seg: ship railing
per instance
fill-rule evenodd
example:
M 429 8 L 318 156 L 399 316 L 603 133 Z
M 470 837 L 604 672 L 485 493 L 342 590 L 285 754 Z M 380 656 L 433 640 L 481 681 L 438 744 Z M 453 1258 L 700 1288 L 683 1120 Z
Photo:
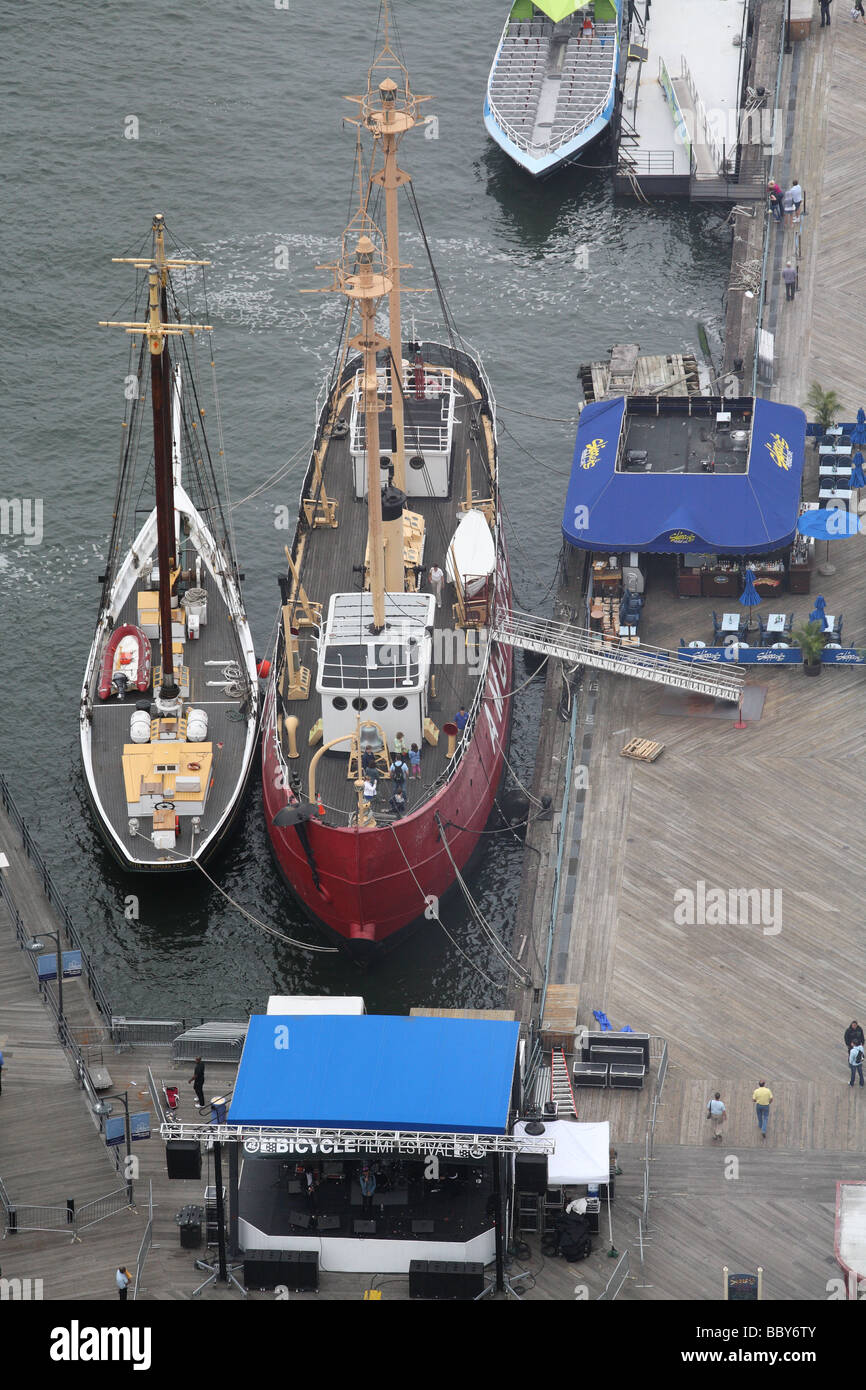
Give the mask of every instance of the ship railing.
M 604 96 L 589 113 L 578 122 L 544 147 L 548 152 L 553 152 L 574 141 L 582 132 L 590 127 L 603 113 L 611 99 L 616 77 L 616 64 L 614 63 L 610 82 Z
M 684 54 L 681 58 L 681 79 L 685 82 L 693 102 L 693 112 L 696 126 L 695 135 L 699 129 L 703 136 L 703 142 L 710 151 L 715 168 L 720 173 L 725 173 L 725 159 L 722 147 L 714 136 L 703 100 L 699 96 L 695 82 Z
M 592 108 L 590 112 L 554 140 L 547 142 L 535 142 L 530 134 L 520 131 L 506 118 L 488 90 L 488 101 L 491 113 L 500 129 L 516 147 L 531 155 L 540 157 L 553 152 L 572 142 L 584 131 L 600 118 L 611 99 L 617 70 L 614 66 L 610 82 L 602 99 Z

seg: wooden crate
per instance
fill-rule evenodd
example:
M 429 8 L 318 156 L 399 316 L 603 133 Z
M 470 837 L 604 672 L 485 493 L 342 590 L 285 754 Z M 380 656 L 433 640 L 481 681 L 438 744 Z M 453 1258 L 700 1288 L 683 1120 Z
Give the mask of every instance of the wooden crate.
M 647 739 L 632 738 L 621 751 L 621 755 L 647 762 L 654 762 L 666 746 L 662 743 Z

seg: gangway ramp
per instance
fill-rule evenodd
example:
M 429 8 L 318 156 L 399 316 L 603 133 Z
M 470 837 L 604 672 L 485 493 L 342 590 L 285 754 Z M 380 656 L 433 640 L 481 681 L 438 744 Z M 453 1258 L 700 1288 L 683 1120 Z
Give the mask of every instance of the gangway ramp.
M 733 669 L 722 671 L 718 665 L 691 660 L 687 663 L 679 660 L 675 652 L 649 646 L 619 648 L 598 643 L 598 634 L 571 624 L 542 619 L 528 614 L 513 611 L 489 630 L 491 640 L 549 657 L 556 657 L 569 664 L 586 666 L 735 703 L 740 702 L 744 687 L 744 675 Z

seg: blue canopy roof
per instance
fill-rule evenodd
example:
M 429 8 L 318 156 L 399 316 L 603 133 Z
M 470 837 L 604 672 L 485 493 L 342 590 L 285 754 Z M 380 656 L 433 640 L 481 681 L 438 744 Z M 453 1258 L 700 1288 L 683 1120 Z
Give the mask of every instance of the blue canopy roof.
M 229 1123 L 271 1126 L 479 1133 L 504 1133 L 507 1124 L 519 1031 L 517 1022 L 418 1017 L 257 1015 L 251 1018 L 228 1118 Z
M 581 414 L 563 520 L 563 534 L 574 547 L 603 552 L 634 551 L 674 553 L 764 554 L 790 545 L 796 530 L 805 447 L 805 414 L 797 408 L 755 398 L 750 449 L 745 473 L 616 472 L 616 462 L 626 403 L 623 397 L 587 405 Z

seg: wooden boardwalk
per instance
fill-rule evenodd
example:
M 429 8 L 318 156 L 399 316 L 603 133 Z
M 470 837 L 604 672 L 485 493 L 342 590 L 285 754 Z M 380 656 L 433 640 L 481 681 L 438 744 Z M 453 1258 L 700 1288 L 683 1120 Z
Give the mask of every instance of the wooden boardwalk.
M 866 267 L 862 253 L 863 224 L 866 213 L 866 186 L 863 179 L 863 133 L 866 128 L 866 94 L 862 78 L 866 59 L 866 25 L 851 23 L 848 4 L 837 7 L 830 28 L 814 28 L 812 38 L 799 46 L 801 59 L 792 145 L 786 160 L 790 177 L 798 177 L 806 192 L 807 213 L 802 222 L 798 292 L 793 303 L 787 304 L 777 272 L 771 290 L 777 303 L 776 374 L 772 397 L 802 406 L 813 380 L 838 393 L 843 405 L 843 419 L 854 419 L 858 406 L 866 404 L 866 324 L 862 310 L 866 288 Z M 794 259 L 795 229 L 775 228 L 769 264 L 779 272 L 786 259 Z
M 765 1269 L 765 1297 L 823 1299 L 837 1270 L 833 1258 L 835 1180 L 861 1176 L 866 1132 L 865 1093 L 849 1087 L 842 1033 L 850 1019 L 866 1012 L 862 986 L 862 915 L 866 870 L 858 845 L 866 765 L 863 735 L 864 671 L 826 669 L 818 680 L 805 680 L 799 669 L 747 669 L 749 683 L 765 688 L 762 718 L 737 731 L 730 720 L 705 717 L 700 702 L 604 674 L 586 673 L 575 742 L 587 785 L 572 798 L 564 826 L 565 850 L 551 980 L 580 986 L 580 1022 L 592 1024 L 592 1009 L 668 1039 L 670 1063 L 655 1133 L 649 1239 L 641 1267 L 635 1238 L 640 1188 L 628 1169 L 639 1164 L 647 1107 L 627 1093 L 577 1091 L 581 1119 L 609 1118 L 626 1175 L 617 1184 L 615 1243 L 630 1252 L 632 1277 L 620 1298 L 682 1299 L 719 1297 L 722 1266 Z M 772 229 L 768 318 L 776 334 L 776 399 L 802 405 L 813 379 L 839 392 L 846 420 L 866 401 L 866 323 L 861 312 L 866 271 L 860 248 L 865 193 L 861 186 L 866 30 L 841 11 L 829 29 L 799 46 L 792 143 L 779 161 L 780 182 L 802 181 L 809 209 L 800 229 L 800 289 L 793 304 L 786 303 L 778 272 L 795 253 L 795 228 Z M 818 591 L 845 621 L 845 646 L 866 643 L 866 536 L 832 547 L 835 576 L 813 576 L 813 597 L 783 596 L 762 606 L 807 616 Z M 681 638 L 711 639 L 710 601 L 677 598 L 660 556 L 651 577 L 643 630 L 647 643 L 675 648 Z M 534 935 L 526 957 L 543 959 L 555 868 L 557 818 L 531 831 L 517 933 Z M 772 921 L 718 926 L 677 921 L 678 891 L 764 889 Z M 548 791 L 560 807 L 565 736 L 551 709 L 559 675 L 552 671 L 534 792 Z M 561 1270 L 549 1260 L 540 1279 L 550 1297 L 570 1298 L 584 1265 Z M 767 1145 L 761 1146 L 750 1094 L 762 1076 L 774 1091 Z M 705 1101 L 718 1089 L 729 1110 L 723 1145 L 711 1143 Z M 619 756 L 633 736 L 665 743 L 659 761 L 645 766 Z M 806 485 L 811 488 L 816 459 L 809 449 Z

